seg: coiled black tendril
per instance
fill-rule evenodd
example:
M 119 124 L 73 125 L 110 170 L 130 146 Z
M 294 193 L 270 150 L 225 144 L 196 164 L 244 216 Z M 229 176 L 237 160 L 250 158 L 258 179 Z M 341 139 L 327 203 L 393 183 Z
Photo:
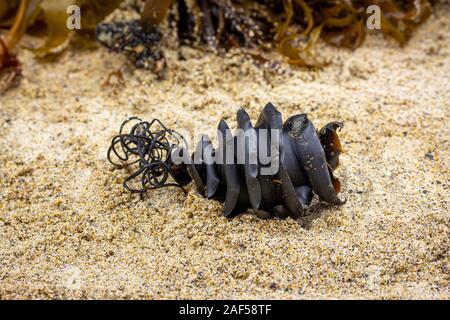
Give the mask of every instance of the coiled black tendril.
M 167 128 L 159 119 L 154 119 L 150 122 L 144 121 L 136 117 L 132 117 L 122 123 L 119 134 L 113 138 L 107 154 L 108 161 L 119 168 L 134 166 L 138 169 L 124 180 L 123 184 L 124 188 L 133 193 L 138 193 L 142 196 L 149 190 L 172 186 L 181 188 L 185 193 L 184 184 L 174 172 L 177 167 L 173 162 L 171 158 L 172 150 L 182 143 L 187 144 L 182 135 L 175 131 Z M 125 127 L 136 120 L 138 122 L 133 124 L 129 133 L 124 133 Z M 133 181 L 140 180 L 140 188 L 136 188 L 130 185 Z M 111 158 L 116 157 L 120 162 L 116 162 Z M 172 177 L 174 182 L 168 182 L 169 177 Z

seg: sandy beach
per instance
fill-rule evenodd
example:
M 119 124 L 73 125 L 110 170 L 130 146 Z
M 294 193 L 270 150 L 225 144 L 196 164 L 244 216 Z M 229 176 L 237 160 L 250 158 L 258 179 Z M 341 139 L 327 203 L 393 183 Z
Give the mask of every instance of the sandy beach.
M 36 60 L 30 52 L 21 50 L 19 57 L 23 64 L 23 77 L 20 84 L 0 98 L 0 299 L 222 299 L 291 299 L 332 298 L 408 299 L 413 298 L 450 299 L 450 209 L 450 8 L 448 3 L 436 6 L 432 17 L 418 28 L 407 45 L 401 49 L 393 40 L 374 34 L 356 51 L 338 49 L 319 43 L 317 53 L 332 64 L 320 70 L 298 69 L 285 64 L 279 56 L 274 68 L 259 65 L 239 51 L 228 52 L 226 59 L 199 49 L 171 47 L 165 50 L 169 68 L 166 80 L 159 80 L 149 71 L 136 69 L 122 56 L 109 53 L 101 46 L 88 49 L 72 47 L 51 61 Z M 339 208 L 315 201 L 303 219 L 261 220 L 251 214 L 244 213 L 231 220 L 222 217 L 222 203 L 203 199 L 191 185 L 187 194 L 172 188 L 149 192 L 143 200 L 125 191 L 121 185 L 128 172 L 112 168 L 105 156 L 112 138 L 127 117 L 158 118 L 171 128 L 192 128 L 199 123 L 212 136 L 221 117 L 236 128 L 235 113 L 241 105 L 255 121 L 266 102 L 274 103 L 285 118 L 305 111 L 318 127 L 335 120 L 346 123 L 340 135 L 345 150 L 337 174 L 342 182 L 342 196 L 348 202 Z M 117 70 L 122 72 L 126 84 L 103 86 L 110 73 Z

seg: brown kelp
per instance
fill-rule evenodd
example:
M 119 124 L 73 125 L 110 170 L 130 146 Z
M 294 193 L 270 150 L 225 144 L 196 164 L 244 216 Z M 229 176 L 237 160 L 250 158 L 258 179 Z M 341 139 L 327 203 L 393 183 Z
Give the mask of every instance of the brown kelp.
M 163 17 L 177 20 L 178 24 L 170 23 L 169 26 L 177 26 L 181 41 L 194 40 L 205 43 L 214 50 L 238 47 L 266 49 L 275 48 L 284 55 L 289 63 L 302 66 L 320 66 L 324 63 L 317 61 L 313 51 L 315 43 L 321 38 L 331 45 L 353 49 L 361 45 L 367 32 L 366 22 L 370 15 L 367 10 L 368 6 L 376 5 L 380 8 L 381 32 L 392 37 L 403 45 L 407 40 L 416 25 L 428 18 L 432 11 L 431 3 L 426 0 L 337 0 L 254 0 L 147 0 L 142 15 L 142 22 L 152 25 L 154 29 L 164 21 Z M 171 5 L 173 8 L 173 15 L 169 15 Z
M 20 64 L 16 57 L 15 53 L 17 45 L 28 28 L 38 25 L 44 27 L 47 34 L 47 38 L 44 44 L 38 48 L 29 48 L 39 56 L 44 56 L 63 46 L 68 40 L 71 32 L 66 24 L 68 16 L 67 9 L 70 5 L 78 5 L 83 13 L 83 19 L 81 19 L 83 32 L 93 31 L 99 22 L 119 5 L 122 0 L 0 0 L 0 27 L 8 30 L 5 36 L 0 38 L 0 92 L 4 90 L 15 77 L 20 74 Z
M 59 47 L 67 41 L 71 30 L 66 26 L 68 15 L 67 8 L 72 5 L 78 5 L 83 14 L 81 30 L 86 31 L 93 31 L 97 25 L 103 18 L 114 10 L 123 0 L 21 0 L 0 0 L 0 26 L 3 28 L 10 28 L 4 40 L 4 42 L 9 51 L 13 50 L 27 28 L 32 26 L 41 22 L 45 26 L 48 36 L 46 42 L 42 47 L 35 49 L 35 52 L 40 55 L 45 55 L 52 52 L 52 50 Z
M 28 28 L 36 25 L 44 26 L 47 32 L 47 40 L 42 46 L 33 50 L 38 56 L 44 56 L 64 46 L 70 37 L 71 32 L 66 26 L 68 5 L 76 4 L 81 8 L 82 16 L 81 20 L 83 33 L 96 29 L 100 42 L 114 51 L 122 52 L 121 48 L 133 48 L 132 52 L 125 52 L 137 62 L 137 66 L 157 70 L 164 69 L 163 51 L 159 42 L 175 28 L 180 43 L 195 45 L 202 44 L 216 52 L 221 52 L 236 47 L 255 50 L 259 53 L 250 56 L 258 56 L 263 51 L 277 50 L 293 65 L 316 67 L 324 65 L 314 52 L 315 44 L 320 38 L 331 45 L 353 49 L 361 46 L 367 32 L 366 23 L 370 16 L 366 9 L 374 4 L 380 8 L 381 32 L 397 40 L 401 45 L 405 44 L 415 27 L 429 17 L 432 11 L 432 1 L 426 0 L 160 0 L 134 1 L 142 12 L 140 21 L 121 21 L 119 26 L 96 26 L 101 20 L 118 7 L 122 0 L 0 0 L 0 28 L 9 29 L 1 41 L 0 52 L 0 71 L 17 62 L 14 57 L 15 47 Z M 114 36 L 122 41 L 122 46 L 114 47 L 106 41 L 102 31 L 115 30 Z M 132 38 L 126 33 L 134 29 Z M 128 45 L 138 42 L 138 46 Z

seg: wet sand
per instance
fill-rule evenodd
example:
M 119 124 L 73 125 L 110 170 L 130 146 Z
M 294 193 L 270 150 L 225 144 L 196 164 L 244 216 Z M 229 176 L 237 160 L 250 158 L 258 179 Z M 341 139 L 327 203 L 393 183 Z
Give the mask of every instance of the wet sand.
M 24 76 L 20 85 L 0 97 L 0 298 L 90 298 L 184 299 L 191 298 L 276 299 L 343 298 L 450 298 L 449 278 L 450 84 L 450 7 L 440 4 L 433 17 L 420 27 L 406 47 L 401 48 L 391 40 L 375 35 L 369 36 L 363 47 L 353 52 L 319 45 L 319 54 L 333 63 L 322 70 L 294 69 L 282 63 L 277 71 L 256 65 L 240 52 L 230 52 L 225 60 L 213 54 L 188 48 L 172 48 L 167 51 L 169 73 L 166 80 L 160 81 L 147 71 L 134 69 L 123 57 L 109 53 L 103 48 L 66 50 L 55 62 L 36 61 L 28 51 L 20 52 Z M 235 127 L 235 112 L 243 105 L 255 121 L 263 106 L 271 100 L 286 117 L 305 111 L 318 127 L 333 120 L 346 122 L 341 137 L 344 149 L 338 174 L 343 184 L 341 195 L 349 201 L 341 208 L 315 202 L 302 220 L 260 220 L 252 214 L 243 214 L 231 220 L 221 217 L 222 204 L 205 200 L 191 187 L 187 196 L 177 189 L 166 189 L 150 192 L 143 201 L 125 191 L 121 184 L 127 173 L 113 168 L 106 160 L 106 150 L 124 118 L 134 115 L 146 119 L 159 118 L 170 127 L 192 129 L 197 119 L 211 136 L 222 117 Z M 126 86 L 102 87 L 110 71 L 121 70 L 126 81 Z

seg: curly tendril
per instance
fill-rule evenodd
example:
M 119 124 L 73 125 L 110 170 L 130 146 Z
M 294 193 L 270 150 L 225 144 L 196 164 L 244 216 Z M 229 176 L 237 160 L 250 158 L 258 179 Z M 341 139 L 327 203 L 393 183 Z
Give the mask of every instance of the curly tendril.
M 119 134 L 113 138 L 107 154 L 109 162 L 118 167 L 122 168 L 134 166 L 137 170 L 124 180 L 123 186 L 132 193 L 138 193 L 142 196 L 148 190 L 156 189 L 166 187 L 180 187 L 186 194 L 186 190 L 183 187 L 183 183 L 175 173 L 176 166 L 173 162 L 171 156 L 172 151 L 182 143 L 186 146 L 186 142 L 182 135 L 173 130 L 166 128 L 159 119 L 154 119 L 150 122 L 144 121 L 136 117 L 132 117 L 122 123 Z M 138 123 L 133 124 L 129 133 L 124 133 L 125 127 L 135 121 Z M 138 188 L 132 187 L 130 184 L 137 179 L 142 187 Z M 174 182 L 167 182 L 170 176 Z

